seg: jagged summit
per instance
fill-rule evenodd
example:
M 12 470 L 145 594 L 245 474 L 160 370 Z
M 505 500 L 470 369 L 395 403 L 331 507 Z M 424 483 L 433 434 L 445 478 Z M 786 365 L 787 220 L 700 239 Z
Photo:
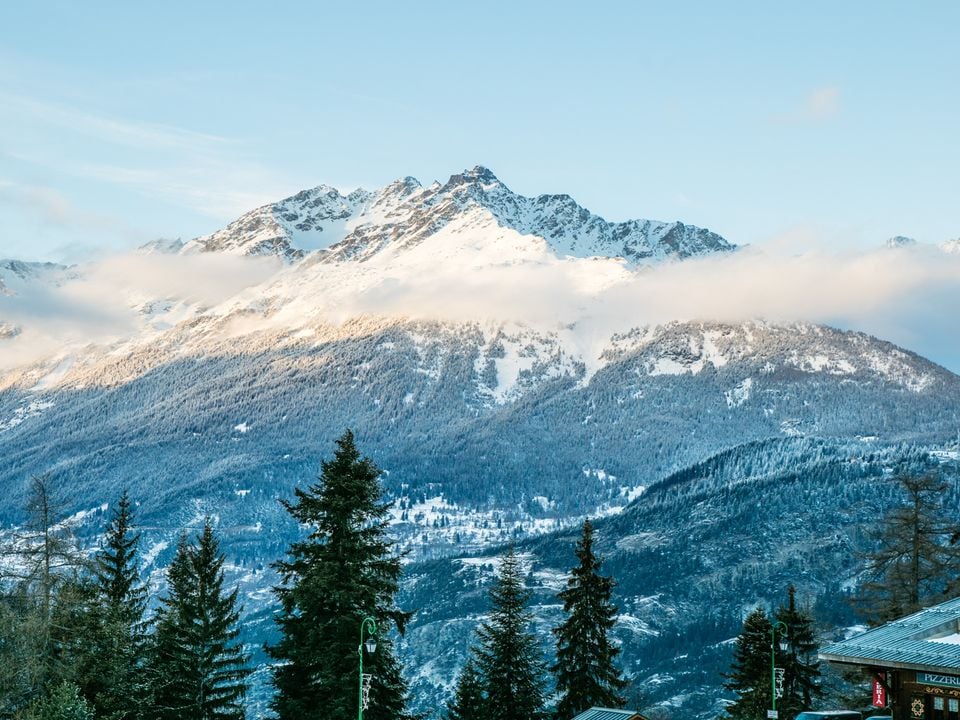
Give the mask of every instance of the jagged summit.
M 452 234 L 476 247 L 509 231 L 545 241 L 546 248 L 556 256 L 625 258 L 630 264 L 676 259 L 731 250 L 735 247 L 714 232 L 678 222 L 668 223 L 646 220 L 610 222 L 584 209 L 567 194 L 546 194 L 531 198 L 514 193 L 489 169 L 479 165 L 426 187 L 410 176 L 396 180 L 376 191 L 356 190 L 345 195 L 331 186 L 321 185 L 247 213 L 223 229 L 185 244 L 182 252 L 226 252 L 248 255 L 276 255 L 292 262 L 318 251 L 323 262 L 365 261 L 385 251 L 401 252 L 428 242 L 449 243 Z

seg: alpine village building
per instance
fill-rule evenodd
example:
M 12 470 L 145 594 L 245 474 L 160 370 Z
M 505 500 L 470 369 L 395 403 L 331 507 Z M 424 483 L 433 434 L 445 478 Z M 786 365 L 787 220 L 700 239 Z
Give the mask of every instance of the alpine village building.
M 861 667 L 873 678 L 874 706 L 887 708 L 887 712 L 879 711 L 875 714 L 891 714 L 894 720 L 960 720 L 960 599 L 954 599 L 891 622 L 844 641 L 827 646 L 819 652 L 820 659 L 841 665 Z

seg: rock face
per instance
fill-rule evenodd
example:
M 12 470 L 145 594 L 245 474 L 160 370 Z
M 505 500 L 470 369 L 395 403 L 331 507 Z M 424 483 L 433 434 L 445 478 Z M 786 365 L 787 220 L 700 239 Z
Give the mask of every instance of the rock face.
M 311 251 L 322 251 L 325 261 L 364 261 L 381 252 L 414 247 L 450 223 L 458 220 L 470 225 L 496 224 L 545 241 L 550 249 L 559 257 L 622 257 L 631 263 L 652 262 L 729 251 L 735 247 L 714 232 L 677 222 L 669 223 L 646 220 L 609 222 L 581 207 L 569 195 L 541 195 L 531 199 L 514 193 L 488 169 L 480 166 L 453 176 L 445 183 L 424 187 L 413 177 L 402 178 L 373 193 L 358 189 L 346 195 L 325 184 L 247 213 L 221 230 L 187 243 L 182 252 L 227 252 L 250 255 L 274 254 L 295 262 Z

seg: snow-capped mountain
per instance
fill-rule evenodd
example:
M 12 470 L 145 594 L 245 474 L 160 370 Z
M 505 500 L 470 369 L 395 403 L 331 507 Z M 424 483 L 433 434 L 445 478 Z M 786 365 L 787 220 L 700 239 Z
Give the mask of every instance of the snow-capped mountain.
M 367 260 L 380 252 L 406 250 L 423 242 L 454 221 L 482 233 L 497 225 L 543 241 L 559 257 L 622 257 L 633 263 L 683 258 L 734 249 L 732 245 L 714 232 L 677 222 L 669 223 L 646 220 L 609 222 L 581 207 L 569 195 L 542 195 L 531 198 L 514 193 L 488 169 L 480 166 L 453 176 L 444 184 L 436 182 L 425 188 L 413 177 L 402 178 L 373 193 L 361 189 L 345 194 L 325 184 L 248 213 L 221 230 L 187 243 L 182 252 L 214 251 L 253 255 L 276 254 L 292 262 L 312 251 L 322 251 L 324 261 Z
M 716 552 L 713 516 L 736 519 L 747 542 L 754 528 L 744 509 L 775 501 L 778 483 L 795 483 L 804 471 L 803 497 L 847 498 L 849 482 L 863 498 L 885 476 L 889 459 L 956 442 L 960 377 L 912 352 L 871 336 L 803 322 L 681 320 L 643 323 L 634 302 L 615 291 L 665 270 L 694 267 L 735 247 L 707 229 L 643 220 L 609 223 L 562 194 L 523 198 L 480 166 L 426 187 L 408 177 L 373 192 L 318 187 L 254 210 L 205 238 L 155 241 L 131 256 L 79 268 L 0 261 L 0 310 L 27 304 L 12 320 L 0 316 L 0 524 L 19 521 L 28 477 L 48 471 L 61 481 L 70 511 L 89 511 L 115 499 L 124 487 L 141 503 L 147 571 L 158 572 L 168 563 L 179 530 L 215 516 L 246 598 L 253 645 L 269 622 L 269 567 L 298 532 L 277 501 L 316 476 L 317 465 L 346 426 L 354 429 L 360 447 L 384 469 L 384 492 L 396 502 L 391 519 L 408 561 L 433 561 L 411 571 L 410 597 L 441 587 L 435 609 L 412 627 L 415 634 L 467 632 L 479 609 L 478 559 L 450 559 L 509 540 L 542 539 L 536 572 L 545 608 L 564 567 L 554 536 L 587 515 L 609 518 L 604 542 L 626 591 L 623 636 L 636 658 L 630 672 L 648 673 L 646 638 L 672 631 L 667 619 L 677 613 L 704 618 L 711 594 L 730 587 L 753 594 L 762 584 L 750 566 Z M 423 709 L 444 693 L 461 657 L 423 658 L 411 642 L 407 655 Z M 825 522 L 819 517 L 807 527 L 778 516 L 763 528 L 763 538 L 792 537 L 791 549 L 815 545 Z M 33 322 L 57 302 L 67 306 L 41 355 L 9 362 L 38 336 Z M 810 592 L 825 592 L 824 578 L 850 570 L 834 555 L 807 583 Z M 707 550 L 685 555 L 681 546 L 692 533 L 705 533 Z M 761 578 L 781 580 L 791 558 L 772 559 Z M 844 517 L 844 534 L 875 511 Z M 90 315 L 95 310 L 80 333 L 70 333 L 70 321 Z M 716 690 L 710 685 L 690 707 L 698 710 Z M 723 608 L 754 599 L 725 595 Z M 669 688 L 669 698 L 688 691 L 682 680 Z M 675 586 L 652 579 L 659 567 Z M 616 323 L 595 316 L 613 308 Z

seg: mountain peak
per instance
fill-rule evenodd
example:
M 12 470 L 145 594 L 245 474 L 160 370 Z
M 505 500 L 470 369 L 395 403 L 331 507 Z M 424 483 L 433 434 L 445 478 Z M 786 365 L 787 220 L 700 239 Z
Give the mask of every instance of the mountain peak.
M 425 189 L 415 177 L 403 177 L 374 192 L 356 190 L 346 195 L 330 185 L 321 185 L 246 214 L 217 233 L 190 241 L 182 252 L 215 251 L 249 255 L 277 255 L 291 263 L 316 250 L 318 262 L 365 261 L 385 250 L 403 253 L 426 242 L 437 243 L 436 250 L 450 253 L 460 246 L 475 248 L 492 244 L 507 231 L 528 238 L 507 246 L 521 249 L 521 254 L 546 252 L 560 258 L 622 258 L 632 265 L 728 251 L 735 247 L 714 232 L 678 222 L 668 223 L 649 220 L 610 222 L 580 206 L 566 193 L 528 197 L 512 192 L 488 167 L 478 165 L 451 176 L 445 184 L 435 183 Z
M 492 184 L 503 185 L 492 171 L 482 165 L 477 165 L 471 169 L 465 170 L 461 173 L 452 175 L 445 185 L 444 188 L 452 188 L 464 185 L 494 185 Z

